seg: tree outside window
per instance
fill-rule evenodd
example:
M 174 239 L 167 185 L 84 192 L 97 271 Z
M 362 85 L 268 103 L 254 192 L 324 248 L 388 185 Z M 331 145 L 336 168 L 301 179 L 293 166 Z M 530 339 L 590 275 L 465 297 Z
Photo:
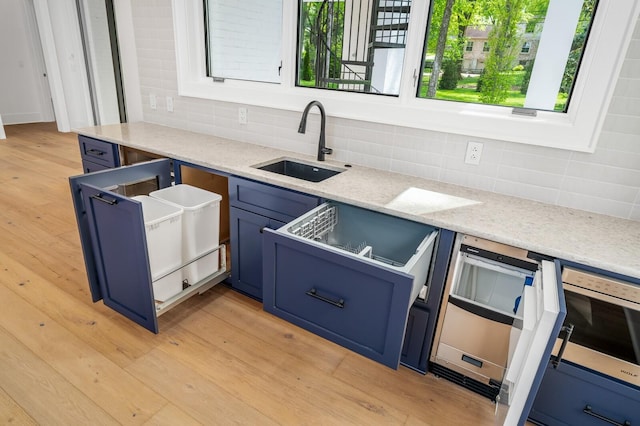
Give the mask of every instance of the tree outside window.
M 432 13 L 428 23 L 425 44 L 425 58 L 435 58 L 431 73 L 424 73 L 418 93 L 418 97 L 515 107 L 527 107 L 527 98 L 534 98 L 533 94 L 542 89 L 540 83 L 530 85 L 529 80 L 536 71 L 534 66 L 543 67 L 553 63 L 567 64 L 551 108 L 534 108 L 565 112 L 594 15 L 598 0 L 588 0 L 569 6 L 562 0 L 431 0 Z M 571 48 L 565 52 L 549 54 L 540 51 L 541 39 L 546 38 L 547 46 L 566 41 L 557 29 L 558 21 L 573 32 L 573 40 L 567 40 Z M 563 7 L 574 7 L 575 14 L 563 21 L 561 13 Z M 467 47 L 474 42 L 483 42 L 482 52 L 474 52 Z M 446 65 L 452 61 L 456 66 Z

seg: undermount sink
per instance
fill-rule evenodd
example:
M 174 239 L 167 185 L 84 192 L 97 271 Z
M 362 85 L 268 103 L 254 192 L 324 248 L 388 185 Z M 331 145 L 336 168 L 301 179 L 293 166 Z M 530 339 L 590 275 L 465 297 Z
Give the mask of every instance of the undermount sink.
M 267 171 L 312 182 L 320 182 L 344 171 L 344 169 L 329 167 L 323 167 L 313 164 L 308 164 L 292 159 L 277 159 L 265 164 L 253 166 L 258 169 Z

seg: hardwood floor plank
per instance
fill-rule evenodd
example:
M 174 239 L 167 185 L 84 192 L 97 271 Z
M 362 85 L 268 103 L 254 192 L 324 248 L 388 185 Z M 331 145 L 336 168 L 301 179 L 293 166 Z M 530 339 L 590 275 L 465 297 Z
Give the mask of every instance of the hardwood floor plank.
M 387 401 L 399 409 L 405 410 L 409 415 L 429 421 L 429 417 L 423 415 L 426 413 L 438 420 L 439 424 L 473 425 L 486 424 L 493 424 L 494 418 L 494 404 L 488 399 L 443 379 L 439 379 L 431 374 L 424 376 L 406 368 L 402 367 L 397 371 L 381 368 L 377 363 L 354 354 L 348 354 L 338 368 L 334 371 L 333 376 L 361 390 L 375 394 L 381 399 Z
M 150 419 L 145 424 L 145 426 L 199 426 L 203 424 L 199 422 L 172 403 L 169 403 L 159 411 Z
M 98 425 L 118 425 L 117 421 L 103 410 L 38 356 L 18 341 L 15 337 L 0 326 L 0 382 L 4 391 L 21 406 L 23 410 L 39 424 L 56 425 L 64 426 L 85 424 Z
M 87 345 L 50 318 L 5 287 L 0 285 L 0 300 L 3 300 L 4 307 L 0 314 L 0 325 L 45 362 L 62 375 L 80 391 L 121 423 L 142 424 L 166 404 L 166 400 L 128 374 L 101 354 Z
M 255 337 L 246 331 L 235 327 L 200 310 L 185 320 L 180 328 L 175 328 L 167 333 L 167 340 L 157 348 L 204 376 L 221 385 L 239 399 L 254 406 L 266 415 L 284 424 L 302 424 L 314 419 L 324 423 L 351 424 L 403 424 L 407 415 L 367 392 L 361 392 L 342 382 L 329 376 L 314 365 L 299 357 L 283 353 L 279 342 L 268 343 Z M 315 355 L 319 360 L 324 356 L 323 351 L 316 351 Z M 291 333 L 297 332 L 294 325 L 289 325 Z M 197 334 L 187 330 L 197 330 Z
M 161 394 L 168 400 L 178 405 L 191 416 L 204 424 L 237 424 L 260 425 L 273 425 L 277 424 L 246 403 L 238 400 L 227 392 L 224 388 L 204 377 L 200 374 L 183 365 L 162 351 L 155 349 L 126 368 L 126 370 Z
M 65 327 L 69 331 L 119 366 L 124 367 L 137 358 L 143 355 L 157 345 L 157 336 L 142 329 L 136 324 L 115 313 L 101 303 L 88 305 L 74 298 L 70 298 L 68 293 L 37 274 L 35 270 L 29 269 L 0 251 L 0 283 L 21 297 L 38 310 Z
M 2 384 L 0 382 L 0 424 L 7 425 L 11 424 L 18 425 L 37 425 L 36 421 L 23 410 L 2 388 Z

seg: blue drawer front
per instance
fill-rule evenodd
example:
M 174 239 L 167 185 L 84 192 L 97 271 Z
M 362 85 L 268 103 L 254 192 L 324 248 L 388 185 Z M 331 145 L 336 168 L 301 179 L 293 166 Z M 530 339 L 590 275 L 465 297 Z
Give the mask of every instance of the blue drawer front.
M 640 389 L 631 387 L 563 361 L 556 370 L 549 364 L 534 402 L 529 418 L 539 424 L 552 425 L 563 425 L 600 426 L 606 424 L 599 416 L 624 425 L 626 420 L 632 425 L 640 424 Z M 586 407 L 590 407 L 591 413 L 585 413 Z
M 109 168 L 119 167 L 119 157 L 117 147 L 117 145 L 108 142 L 95 139 L 80 135 L 79 140 L 80 150 L 82 159 L 94 163 L 105 166 Z
M 95 163 L 91 161 L 84 160 L 82 161 L 84 173 L 91 173 L 107 169 L 112 168 L 103 164 Z
M 308 195 L 239 178 L 231 177 L 229 180 L 229 197 L 231 206 L 238 207 L 283 222 L 288 222 L 307 212 L 315 207 L 319 205 L 319 198 L 314 196 Z
M 264 274 L 264 309 L 284 319 L 392 368 L 398 368 L 410 302 L 411 288 L 413 277 L 330 251 L 308 243 L 286 237 L 265 229 L 263 266 Z

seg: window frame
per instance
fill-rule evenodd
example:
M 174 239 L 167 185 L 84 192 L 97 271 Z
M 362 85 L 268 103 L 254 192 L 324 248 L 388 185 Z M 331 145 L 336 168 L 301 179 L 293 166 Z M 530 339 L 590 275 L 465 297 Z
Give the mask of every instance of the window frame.
M 464 135 L 471 137 L 493 139 L 586 152 L 594 151 L 640 10 L 640 3 L 633 0 L 600 0 L 590 37 L 567 113 L 540 111 L 534 116 L 513 114 L 512 108 L 479 104 L 472 104 L 417 98 L 413 75 L 420 71 L 429 4 L 429 0 L 414 0 L 411 12 L 399 96 L 387 96 L 302 87 L 295 85 L 296 72 L 298 0 L 283 0 L 283 63 L 281 83 L 264 83 L 226 79 L 222 84 L 206 76 L 206 66 L 204 28 L 204 8 L 202 0 L 172 0 L 176 49 L 178 95 L 295 111 L 300 111 L 312 99 L 322 101 L 329 116 Z

